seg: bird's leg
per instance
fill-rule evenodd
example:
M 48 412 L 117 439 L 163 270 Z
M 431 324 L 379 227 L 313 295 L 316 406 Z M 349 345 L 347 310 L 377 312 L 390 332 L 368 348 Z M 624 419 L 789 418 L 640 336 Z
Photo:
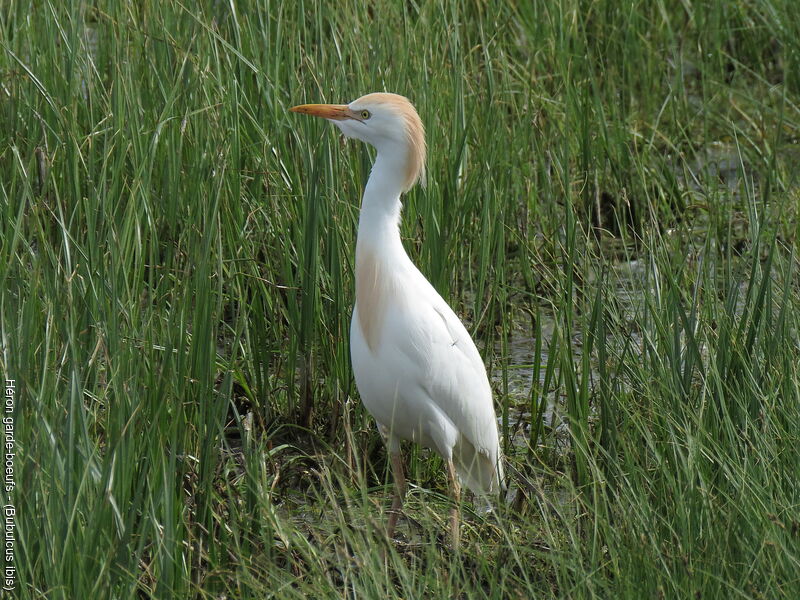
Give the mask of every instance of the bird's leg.
M 398 518 L 400 514 L 406 490 L 406 480 L 405 480 L 401 454 L 399 450 L 390 452 L 390 458 L 394 482 L 394 493 L 387 526 L 387 535 L 390 539 L 393 535 Z
M 460 517 L 459 513 L 461 488 L 460 483 L 457 477 L 455 467 L 451 457 L 447 462 L 447 470 L 453 504 L 450 510 L 450 521 L 452 546 L 454 550 L 459 548 L 460 541 Z

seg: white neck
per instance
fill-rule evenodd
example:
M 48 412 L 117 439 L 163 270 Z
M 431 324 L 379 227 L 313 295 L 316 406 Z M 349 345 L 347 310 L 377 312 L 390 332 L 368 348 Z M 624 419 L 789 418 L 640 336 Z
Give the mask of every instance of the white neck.
M 376 352 L 389 303 L 398 290 L 399 277 L 412 265 L 402 245 L 399 230 L 401 205 L 400 198 L 403 187 L 403 165 L 392 151 L 379 150 L 364 192 L 359 222 L 355 261 L 356 310 L 361 334 L 370 350 Z
M 403 190 L 405 166 L 405 156 L 398 156 L 398 153 L 384 148 L 377 156 L 364 191 L 359 221 L 356 254 L 356 261 L 364 251 L 379 252 L 388 251 L 394 253 L 398 252 L 406 256 L 400 239 L 399 228 L 401 207 L 400 196 Z

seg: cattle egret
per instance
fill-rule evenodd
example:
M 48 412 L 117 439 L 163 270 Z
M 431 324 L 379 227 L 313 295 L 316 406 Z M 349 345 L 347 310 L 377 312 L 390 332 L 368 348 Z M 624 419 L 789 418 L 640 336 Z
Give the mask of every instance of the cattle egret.
M 371 144 L 378 152 L 363 194 L 355 256 L 355 278 L 356 298 L 350 330 L 351 355 L 356 384 L 364 404 L 376 421 L 388 448 L 395 485 L 393 501 L 386 530 L 391 538 L 402 506 L 406 485 L 400 451 L 401 440 L 410 440 L 437 451 L 445 460 L 453 505 L 450 511 L 452 544 L 459 545 L 459 507 L 461 482 L 476 493 L 484 495 L 499 491 L 503 478 L 497 423 L 488 378 L 479 352 L 462 322 L 407 256 L 400 238 L 401 195 L 424 176 L 426 149 L 423 125 L 413 105 L 403 96 L 387 93 L 370 93 L 346 105 L 310 104 L 295 106 L 290 111 L 324 118 L 334 123 L 344 135 Z

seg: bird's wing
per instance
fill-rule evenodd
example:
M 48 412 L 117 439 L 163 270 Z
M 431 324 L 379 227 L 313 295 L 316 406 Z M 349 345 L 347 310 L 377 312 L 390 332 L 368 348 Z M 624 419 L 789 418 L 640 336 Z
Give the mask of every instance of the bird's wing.
M 483 361 L 467 330 L 449 306 L 425 279 L 414 288 L 421 296 L 409 304 L 413 311 L 393 319 L 396 330 L 390 334 L 397 351 L 408 359 L 408 364 L 416 365 L 411 374 L 418 385 L 435 405 L 448 417 L 467 444 L 452 449 L 458 466 L 459 451 L 463 454 L 461 463 L 485 461 L 479 473 L 470 474 L 466 463 L 459 471 L 468 486 L 477 491 L 490 491 L 496 476 L 495 469 L 500 455 L 497 426 L 491 391 Z

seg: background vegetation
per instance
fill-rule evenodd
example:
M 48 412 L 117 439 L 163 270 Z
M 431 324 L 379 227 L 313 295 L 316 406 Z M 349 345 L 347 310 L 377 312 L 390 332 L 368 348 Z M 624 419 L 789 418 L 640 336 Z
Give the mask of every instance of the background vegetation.
M 6 0 L 0 13 L 0 366 L 17 381 L 16 564 L 18 598 L 718 598 L 795 598 L 800 588 L 800 292 L 796 271 L 800 105 L 800 4 L 792 0 L 461 2 L 34 1 Z M 429 185 L 407 195 L 402 233 L 413 259 L 469 324 L 491 370 L 510 476 L 510 495 L 491 512 L 466 504 L 463 549 L 452 553 L 442 541 L 447 502 L 441 462 L 409 447 L 412 487 L 398 542 L 384 540 L 386 460 L 379 438 L 352 385 L 347 340 L 353 286 L 352 259 L 360 194 L 370 168 L 370 150 L 341 140 L 329 125 L 286 113 L 294 103 L 342 102 L 379 89 L 408 95 L 427 124 Z

